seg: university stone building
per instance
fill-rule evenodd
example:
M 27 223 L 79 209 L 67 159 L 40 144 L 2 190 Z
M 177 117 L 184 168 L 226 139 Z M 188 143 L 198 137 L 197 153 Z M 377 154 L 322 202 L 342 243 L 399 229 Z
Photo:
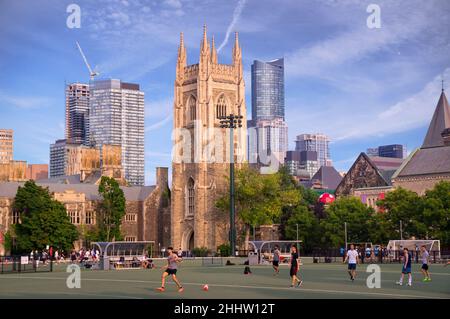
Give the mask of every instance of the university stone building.
M 150 186 L 121 186 L 126 199 L 126 213 L 122 222 L 121 231 L 126 241 L 154 241 L 156 246 L 167 247 L 170 243 L 170 207 L 168 185 L 168 168 L 156 168 L 156 185 Z M 74 244 L 75 248 L 84 247 L 83 231 L 95 226 L 98 207 L 101 198 L 98 191 L 99 178 L 81 181 L 79 174 L 46 180 L 37 184 L 42 187 L 48 188 L 53 197 L 64 205 L 72 223 L 77 226 L 80 232 L 80 240 Z M 19 186 L 23 186 L 24 182 L 2 182 L 0 186 L 0 240 L 0 255 L 5 254 L 3 239 L 5 234 L 12 225 L 20 222 L 20 215 L 13 210 L 13 203 Z

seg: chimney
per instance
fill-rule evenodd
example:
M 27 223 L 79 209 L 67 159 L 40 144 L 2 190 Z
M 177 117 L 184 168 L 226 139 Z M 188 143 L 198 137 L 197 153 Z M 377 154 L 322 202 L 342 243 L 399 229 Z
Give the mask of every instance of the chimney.
M 443 130 L 441 134 L 442 138 L 443 138 L 443 142 L 445 146 L 450 146 L 450 128 L 447 128 Z
M 156 170 L 156 185 L 163 189 L 167 188 L 168 186 L 168 168 L 166 167 L 157 167 Z

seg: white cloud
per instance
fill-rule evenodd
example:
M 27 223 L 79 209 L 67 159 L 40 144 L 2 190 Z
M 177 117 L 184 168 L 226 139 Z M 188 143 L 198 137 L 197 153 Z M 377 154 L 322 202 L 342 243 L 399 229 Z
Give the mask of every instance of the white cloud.
M 232 20 L 230 24 L 228 26 L 225 37 L 223 41 L 218 48 L 217 50 L 219 53 L 226 44 L 227 44 L 230 34 L 233 30 L 234 27 L 240 17 L 240 16 L 245 5 L 247 0 L 239 0 L 237 5 L 234 10 Z
M 366 107 L 362 104 L 357 111 L 348 109 L 342 113 L 333 109 L 332 111 L 311 113 L 307 115 L 303 114 L 292 114 L 287 115 L 289 127 L 296 127 L 301 120 L 304 132 L 316 131 L 318 125 L 324 129 L 325 133 L 331 137 L 333 141 L 355 140 L 370 137 L 383 136 L 396 133 L 404 132 L 427 125 L 430 121 L 439 97 L 441 89 L 440 83 L 442 74 L 438 74 L 434 78 L 424 85 L 422 89 L 416 93 L 392 105 L 378 105 L 375 107 Z M 450 78 L 450 67 L 443 72 L 444 78 Z M 447 83 L 447 90 L 450 86 Z M 338 105 L 336 109 L 341 108 Z
M 6 94 L 0 91 L 0 100 L 5 107 L 10 106 L 23 109 L 30 109 L 47 108 L 55 102 L 52 98 L 35 96 L 14 96 Z

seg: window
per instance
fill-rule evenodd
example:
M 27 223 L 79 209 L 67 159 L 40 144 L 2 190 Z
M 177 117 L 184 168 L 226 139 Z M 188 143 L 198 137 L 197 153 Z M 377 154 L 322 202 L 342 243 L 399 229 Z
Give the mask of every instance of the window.
M 12 211 L 12 224 L 19 224 L 20 222 L 20 215 L 19 211 L 18 211 L 14 209 Z
M 195 184 L 193 179 L 191 177 L 188 182 L 188 216 L 192 216 L 194 215 L 195 205 Z
M 193 121 L 196 119 L 196 100 L 194 96 L 191 96 L 189 99 L 188 112 L 189 110 L 189 118 L 192 122 Z
M 76 225 L 80 224 L 80 216 L 78 211 L 76 210 L 68 210 L 68 214 L 71 220 L 71 223 Z
M 95 224 L 95 216 L 93 211 L 86 211 L 86 217 L 85 222 L 87 225 L 91 225 Z
M 134 236 L 126 236 L 125 239 L 125 241 L 130 242 L 134 242 L 136 241 L 136 237 Z
M 131 213 L 127 214 L 125 216 L 125 221 L 128 222 L 136 222 L 137 220 L 137 214 Z
M 225 96 L 222 94 L 219 98 L 216 105 L 216 118 L 218 119 L 227 115 L 227 107 L 226 103 Z

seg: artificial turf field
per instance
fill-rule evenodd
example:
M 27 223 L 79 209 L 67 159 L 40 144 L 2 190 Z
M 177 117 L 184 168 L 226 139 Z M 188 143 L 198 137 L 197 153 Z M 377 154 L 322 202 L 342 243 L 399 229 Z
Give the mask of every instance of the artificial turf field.
M 56 265 L 53 272 L 0 274 L 0 298 L 96 298 L 145 299 L 168 298 L 198 299 L 213 298 L 220 299 L 235 298 L 239 299 L 316 298 L 344 298 L 348 299 L 367 298 L 450 298 L 450 268 L 439 264 L 434 264 L 430 267 L 432 282 L 422 282 L 422 276 L 420 272 L 420 265 L 413 264 L 413 287 L 395 285 L 399 278 L 401 266 L 397 264 L 381 264 L 381 288 L 369 289 L 366 285 L 366 277 L 371 274 L 365 272 L 367 265 L 358 265 L 358 276 L 355 282 L 350 282 L 345 265 L 339 263 L 325 264 L 306 264 L 300 267 L 300 273 L 304 282 L 301 288 L 290 288 L 289 268 L 285 265 L 280 266 L 280 276 L 273 276 L 272 266 L 251 266 L 252 275 L 243 275 L 244 265 L 228 266 L 202 266 L 200 261 L 185 260 L 179 267 L 178 276 L 186 290 L 179 294 L 172 280 L 168 279 L 164 294 L 155 290 L 160 284 L 163 261 L 155 261 L 157 269 L 147 270 L 140 269 L 103 271 L 97 270 L 81 269 L 81 288 L 68 289 L 65 283 L 69 274 L 65 272 L 67 265 Z M 202 291 L 203 284 L 208 284 L 209 291 Z

